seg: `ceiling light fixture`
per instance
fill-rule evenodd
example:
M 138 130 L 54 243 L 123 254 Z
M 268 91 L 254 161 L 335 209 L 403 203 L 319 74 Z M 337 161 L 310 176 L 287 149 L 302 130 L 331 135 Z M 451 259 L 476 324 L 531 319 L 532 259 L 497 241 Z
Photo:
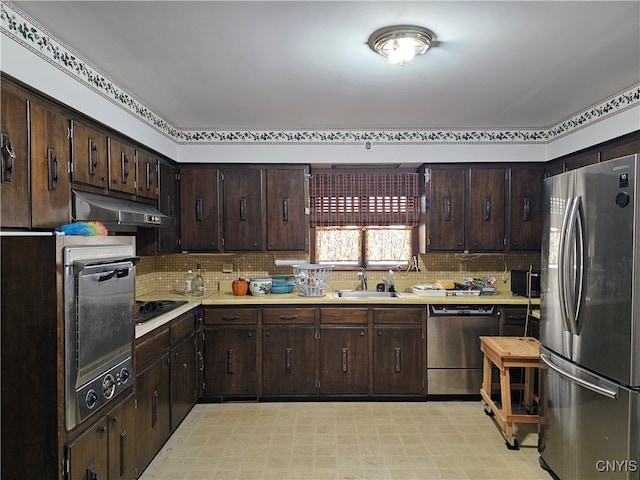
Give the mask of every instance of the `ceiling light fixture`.
M 434 41 L 434 34 L 423 27 L 411 25 L 398 25 L 379 29 L 372 33 L 368 40 L 368 44 L 371 49 L 382 56 L 386 57 L 392 65 L 401 65 L 412 60 L 415 56 L 424 54 Z

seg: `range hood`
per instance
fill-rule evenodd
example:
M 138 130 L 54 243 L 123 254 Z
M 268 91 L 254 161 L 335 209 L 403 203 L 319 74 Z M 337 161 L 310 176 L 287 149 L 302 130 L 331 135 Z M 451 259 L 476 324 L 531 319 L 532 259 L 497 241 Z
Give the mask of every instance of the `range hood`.
M 73 198 L 74 217 L 76 221 L 100 221 L 109 229 L 115 231 L 134 231 L 139 227 L 159 227 L 174 226 L 176 222 L 175 218 L 163 214 L 153 206 L 128 200 L 87 192 L 72 190 Z

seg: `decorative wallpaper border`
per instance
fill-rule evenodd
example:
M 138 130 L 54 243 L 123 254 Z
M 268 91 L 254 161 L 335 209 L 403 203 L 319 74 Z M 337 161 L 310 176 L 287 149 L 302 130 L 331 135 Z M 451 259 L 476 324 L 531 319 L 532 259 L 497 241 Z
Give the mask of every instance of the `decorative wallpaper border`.
M 51 34 L 13 4 L 2 1 L 0 5 L 0 30 L 5 37 L 17 43 L 30 52 L 35 54 L 103 97 L 151 126 L 178 144 L 359 144 L 369 141 L 377 144 L 404 145 L 429 144 L 544 144 L 633 107 L 640 105 L 640 83 L 587 108 L 554 126 L 546 128 L 484 129 L 452 129 L 448 130 L 432 129 L 363 130 L 357 129 L 331 130 L 231 130 L 179 129 L 169 124 L 144 105 L 136 96 L 117 85 L 91 63 Z

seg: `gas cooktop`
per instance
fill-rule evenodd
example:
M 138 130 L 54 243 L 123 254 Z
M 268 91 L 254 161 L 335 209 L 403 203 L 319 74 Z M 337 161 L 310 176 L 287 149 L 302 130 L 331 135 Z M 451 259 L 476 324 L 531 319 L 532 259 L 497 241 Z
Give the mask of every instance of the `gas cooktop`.
M 156 317 L 166 313 L 189 302 L 186 301 L 159 300 L 157 301 L 136 301 L 135 312 L 135 323 L 138 324 L 144 323 Z

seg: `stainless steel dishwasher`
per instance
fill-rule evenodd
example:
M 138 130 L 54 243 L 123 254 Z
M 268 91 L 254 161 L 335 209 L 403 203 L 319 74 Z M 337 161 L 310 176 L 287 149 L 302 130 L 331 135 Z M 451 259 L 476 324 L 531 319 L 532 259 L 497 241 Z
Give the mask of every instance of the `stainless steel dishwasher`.
M 427 321 L 427 395 L 479 395 L 482 379 L 483 355 L 480 349 L 479 336 L 495 336 L 499 334 L 499 308 L 494 305 L 429 305 L 429 315 Z

